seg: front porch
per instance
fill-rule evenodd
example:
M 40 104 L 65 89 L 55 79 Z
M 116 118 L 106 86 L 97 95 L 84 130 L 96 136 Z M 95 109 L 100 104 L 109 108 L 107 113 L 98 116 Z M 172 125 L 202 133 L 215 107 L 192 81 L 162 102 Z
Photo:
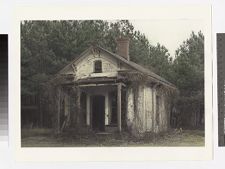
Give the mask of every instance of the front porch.
M 124 125 L 125 120 L 126 106 L 126 87 L 124 83 L 120 82 L 112 81 L 114 82 L 94 80 L 93 81 L 87 80 L 83 80 L 76 83 L 70 84 L 65 84 L 61 85 L 60 89 L 61 93 L 60 100 L 58 107 L 58 111 L 57 120 L 58 121 L 57 128 L 57 132 L 59 133 L 71 127 L 73 128 L 79 126 L 80 131 L 82 127 L 95 132 L 98 133 L 106 132 L 104 133 L 111 133 L 117 131 L 121 132 Z

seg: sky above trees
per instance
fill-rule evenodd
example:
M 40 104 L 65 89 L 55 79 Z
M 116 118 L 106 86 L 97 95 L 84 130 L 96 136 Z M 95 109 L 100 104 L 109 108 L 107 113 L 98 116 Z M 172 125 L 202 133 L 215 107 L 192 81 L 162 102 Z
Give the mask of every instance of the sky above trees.
M 204 35 L 204 30 L 203 26 L 204 24 L 201 20 L 193 19 L 180 19 L 168 20 L 170 19 L 165 20 L 161 20 L 157 19 L 158 20 L 130 20 L 130 21 L 134 26 L 135 28 L 145 34 L 149 41 L 152 45 L 157 45 L 155 44 L 159 43 L 167 48 L 171 56 L 174 58 L 175 54 L 175 52 L 183 42 L 189 38 L 192 31 L 196 32 L 197 34 L 200 30 Z

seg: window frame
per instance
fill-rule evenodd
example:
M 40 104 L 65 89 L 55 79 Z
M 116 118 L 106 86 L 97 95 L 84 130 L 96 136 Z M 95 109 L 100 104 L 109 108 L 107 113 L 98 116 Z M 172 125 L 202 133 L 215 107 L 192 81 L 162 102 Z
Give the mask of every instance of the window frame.
M 94 73 L 102 73 L 102 61 L 100 60 L 95 60 L 94 63 Z

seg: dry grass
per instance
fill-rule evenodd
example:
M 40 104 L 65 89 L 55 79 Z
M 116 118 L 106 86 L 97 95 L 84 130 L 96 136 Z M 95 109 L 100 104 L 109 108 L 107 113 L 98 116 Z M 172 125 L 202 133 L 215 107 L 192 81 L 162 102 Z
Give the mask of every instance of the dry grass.
M 159 147 L 172 146 L 204 146 L 204 131 L 198 130 L 184 130 L 180 132 L 173 130 L 166 133 L 162 133 L 157 135 L 149 134 L 142 138 L 136 138 L 131 136 L 127 133 L 116 133 L 104 135 L 100 135 L 95 133 L 83 134 L 77 134 L 65 133 L 59 136 L 55 136 L 51 130 L 47 129 L 22 129 L 22 139 L 21 143 L 22 147 L 88 147 L 86 146 L 95 147 L 110 146 L 110 147 L 114 146 L 116 147 L 121 146 L 125 147 L 130 146 L 155 146 Z

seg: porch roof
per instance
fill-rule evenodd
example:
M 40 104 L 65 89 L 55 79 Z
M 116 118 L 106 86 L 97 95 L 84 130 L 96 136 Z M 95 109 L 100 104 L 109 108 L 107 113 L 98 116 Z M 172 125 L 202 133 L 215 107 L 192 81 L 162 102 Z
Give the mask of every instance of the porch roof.
M 117 77 L 90 77 L 92 78 L 88 78 L 80 79 L 74 82 L 77 84 L 88 84 L 95 83 L 93 84 L 108 83 L 114 83 L 118 82 L 118 81 Z

